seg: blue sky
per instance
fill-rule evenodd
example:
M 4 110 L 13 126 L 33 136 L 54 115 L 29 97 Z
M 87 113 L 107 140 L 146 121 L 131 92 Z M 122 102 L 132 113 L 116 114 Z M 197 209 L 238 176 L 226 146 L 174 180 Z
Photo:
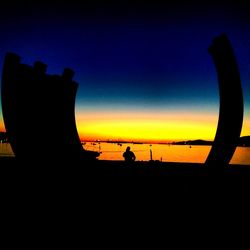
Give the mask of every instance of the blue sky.
M 123 109 L 140 111 L 161 112 L 172 111 L 201 112 L 217 114 L 219 101 L 216 71 L 211 58 L 207 50 L 214 37 L 224 32 L 228 35 L 235 52 L 241 75 L 245 106 L 245 120 L 250 119 L 250 37 L 248 5 L 243 0 L 236 4 L 200 3 L 192 2 L 188 4 L 143 4 L 143 1 L 135 1 L 137 4 L 123 2 L 123 4 L 99 4 L 95 0 L 93 4 L 62 3 L 47 5 L 34 4 L 10 6 L 1 14 L 0 68 L 2 68 L 3 59 L 6 52 L 10 51 L 18 53 L 22 58 L 23 63 L 31 64 L 38 59 L 48 64 L 48 73 L 60 74 L 64 67 L 71 67 L 75 72 L 75 79 L 79 84 L 76 103 L 76 113 L 108 111 Z

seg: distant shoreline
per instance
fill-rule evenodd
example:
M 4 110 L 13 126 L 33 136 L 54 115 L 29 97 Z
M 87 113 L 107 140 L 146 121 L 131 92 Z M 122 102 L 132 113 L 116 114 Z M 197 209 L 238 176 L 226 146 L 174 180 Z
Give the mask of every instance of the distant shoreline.
M 81 143 L 83 144 L 88 142 L 93 143 L 104 143 L 123 144 L 150 144 L 169 145 L 196 145 L 203 146 L 201 145 L 207 146 L 211 146 L 213 142 L 214 141 L 198 139 L 194 140 L 171 141 L 150 141 L 124 140 L 87 140 L 81 139 Z M 237 146 L 244 147 L 250 147 L 250 136 L 243 136 L 239 138 L 239 141 Z M 1 133 L 0 131 L 0 143 L 8 143 L 8 138 L 7 140 L 6 132 L 2 131 Z
M 188 140 L 168 142 L 160 142 L 144 141 L 146 142 L 138 141 L 131 141 L 113 140 L 82 140 L 82 143 L 88 143 L 86 142 L 93 143 L 103 143 L 122 144 L 149 144 L 168 145 L 176 145 L 203 146 L 212 146 L 213 142 L 213 141 L 197 139 L 198 140 Z M 237 146 L 240 147 L 250 147 L 250 136 L 243 136 L 245 137 L 240 137 L 240 140 Z

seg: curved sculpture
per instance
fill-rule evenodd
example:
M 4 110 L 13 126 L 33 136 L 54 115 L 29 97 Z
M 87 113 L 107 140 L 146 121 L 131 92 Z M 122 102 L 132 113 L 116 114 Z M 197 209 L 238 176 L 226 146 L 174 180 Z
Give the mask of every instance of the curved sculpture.
M 40 157 L 40 159 L 94 159 L 100 154 L 92 151 L 87 151 L 83 149 L 78 135 L 75 120 L 74 110 L 75 106 L 75 100 L 78 84 L 72 80 L 74 73 L 71 69 L 65 69 L 62 76 L 46 74 L 47 65 L 41 62 L 36 62 L 33 67 L 20 63 L 20 57 L 12 53 L 8 53 L 5 58 L 2 79 L 2 102 L 3 116 L 7 134 L 13 150 L 17 158 L 21 158 Z M 231 45 L 226 35 L 224 34 L 215 38 L 209 50 L 215 64 L 218 76 L 220 100 L 220 106 L 218 124 L 214 141 L 209 154 L 206 160 L 205 165 L 215 172 L 220 172 L 230 161 L 236 148 L 241 131 L 243 118 L 243 98 L 239 71 Z
M 215 38 L 208 50 L 213 59 L 217 71 L 219 86 L 220 104 L 218 124 L 214 142 L 207 158 L 205 164 L 215 171 L 219 170 L 219 168 L 223 169 L 227 165 L 228 165 L 235 151 L 241 131 L 243 118 L 243 98 L 239 71 L 234 53 L 228 38 L 225 34 L 223 34 Z
M 15 155 L 18 159 L 42 159 L 40 160 L 51 159 L 61 160 L 68 159 L 72 160 L 83 159 L 95 159 L 99 154 L 98 152 L 88 151 L 84 150 L 78 135 L 75 120 L 75 99 L 78 86 L 76 82 L 72 81 L 74 73 L 71 69 L 64 69 L 62 76 L 46 74 L 47 65 L 41 62 L 35 62 L 33 67 L 20 63 L 20 57 L 12 53 L 7 53 L 4 62 L 2 78 L 2 105 L 3 115 L 6 131 L 12 148 Z

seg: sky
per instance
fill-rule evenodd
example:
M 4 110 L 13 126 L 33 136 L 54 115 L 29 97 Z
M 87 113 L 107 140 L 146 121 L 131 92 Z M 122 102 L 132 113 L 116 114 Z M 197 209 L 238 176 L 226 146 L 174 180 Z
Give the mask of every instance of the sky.
M 52 3 L 28 2 L 24 1 L 20 4 L 8 4 L 0 9 L 0 69 L 2 69 L 5 52 L 14 52 L 20 55 L 23 63 L 32 65 L 34 61 L 40 60 L 48 64 L 47 74 L 61 74 L 65 67 L 71 67 L 75 72 L 74 80 L 79 83 L 75 109 L 77 128 L 81 140 L 109 139 L 114 140 L 165 141 L 196 139 L 204 139 L 213 140 L 216 132 L 219 110 L 219 96 L 216 70 L 208 50 L 213 38 L 223 33 L 227 34 L 233 47 L 240 71 L 244 98 L 244 118 L 241 136 L 250 135 L 250 26 L 249 7 L 246 1 L 238 1 L 234 4 L 225 2 L 202 2 L 188 1 L 188 3 L 178 1 L 174 4 L 163 4 L 159 2 L 133 1 L 118 1 L 101 3 L 97 1 L 87 1 L 81 4 L 73 1 L 56 1 Z M 5 130 L 1 110 L 0 113 L 0 131 Z

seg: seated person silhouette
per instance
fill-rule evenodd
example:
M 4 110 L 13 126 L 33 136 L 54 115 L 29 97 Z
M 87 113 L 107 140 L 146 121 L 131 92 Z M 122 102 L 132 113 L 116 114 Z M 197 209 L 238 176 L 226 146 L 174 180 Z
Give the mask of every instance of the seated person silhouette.
M 134 153 L 131 151 L 130 152 L 130 148 L 129 145 L 126 149 L 126 150 L 123 154 L 124 160 L 127 162 L 131 162 L 135 161 L 136 158 Z

